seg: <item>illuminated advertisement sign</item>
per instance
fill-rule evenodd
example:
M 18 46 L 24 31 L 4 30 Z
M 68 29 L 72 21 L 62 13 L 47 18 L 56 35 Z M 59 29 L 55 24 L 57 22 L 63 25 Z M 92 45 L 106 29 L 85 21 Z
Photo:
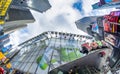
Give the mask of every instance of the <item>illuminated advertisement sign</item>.
M 9 51 L 12 47 L 11 43 L 10 45 L 9 45 L 5 47 L 3 47 L 1 51 L 4 53 L 7 51 Z
M 6 13 L 8 8 L 12 1 L 13 0 L 0 0 L 0 10 L 1 8 L 0 12 L 0 16 L 5 16 Z

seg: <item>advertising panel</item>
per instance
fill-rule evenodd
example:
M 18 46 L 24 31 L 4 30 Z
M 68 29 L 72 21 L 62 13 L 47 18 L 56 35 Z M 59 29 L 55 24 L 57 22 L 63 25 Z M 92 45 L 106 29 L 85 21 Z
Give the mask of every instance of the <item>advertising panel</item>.
M 1 51 L 4 53 L 8 51 L 12 48 L 12 45 L 11 44 L 7 46 L 2 48 Z

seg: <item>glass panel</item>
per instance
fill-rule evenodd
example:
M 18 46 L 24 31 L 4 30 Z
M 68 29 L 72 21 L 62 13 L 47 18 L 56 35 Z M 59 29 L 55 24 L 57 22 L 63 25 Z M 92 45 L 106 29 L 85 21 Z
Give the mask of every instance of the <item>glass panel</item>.
M 78 41 L 73 39 L 72 37 L 70 40 L 68 36 L 67 39 L 64 39 L 64 36 L 62 36 L 62 39 L 57 38 L 53 38 L 45 40 L 45 42 L 43 41 L 36 41 L 36 44 L 34 40 L 33 44 L 31 40 L 27 43 L 25 43 L 25 47 L 21 49 L 20 53 L 16 56 L 13 58 L 11 63 L 14 65 L 13 68 L 16 68 L 25 72 L 31 73 L 34 74 L 40 74 L 38 73 L 47 74 L 52 70 L 67 63 L 77 59 L 83 57 L 83 55 L 84 54 L 80 53 L 80 46 L 81 42 L 84 42 L 82 41 Z M 59 74 L 62 72 L 55 72 Z M 32 44 L 29 45 L 29 43 L 32 43 Z M 58 70 L 56 71 L 61 71 L 59 70 Z M 28 46 L 26 46 L 27 44 Z
M 60 53 L 59 49 L 54 49 L 54 52 L 52 57 L 51 62 L 54 66 L 54 68 L 55 68 L 61 65 Z

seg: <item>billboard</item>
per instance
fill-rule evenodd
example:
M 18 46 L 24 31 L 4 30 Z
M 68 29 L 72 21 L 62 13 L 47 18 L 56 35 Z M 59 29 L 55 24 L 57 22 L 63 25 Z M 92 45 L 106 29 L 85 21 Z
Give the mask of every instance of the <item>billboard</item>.
M 11 44 L 7 46 L 2 48 L 1 51 L 4 53 L 8 51 L 12 48 L 12 45 Z

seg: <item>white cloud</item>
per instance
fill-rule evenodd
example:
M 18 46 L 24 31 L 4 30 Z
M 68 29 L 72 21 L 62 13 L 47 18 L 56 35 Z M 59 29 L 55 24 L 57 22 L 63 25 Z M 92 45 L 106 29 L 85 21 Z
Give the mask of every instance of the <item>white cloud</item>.
M 34 23 L 28 24 L 28 25 L 27 29 L 29 30 L 29 34 L 25 34 L 24 36 L 21 34 L 20 33 L 18 30 L 15 34 L 16 36 L 17 34 L 16 39 L 19 39 L 16 41 L 22 42 L 29 39 L 30 38 L 31 38 L 45 31 L 61 31 L 75 33 L 84 33 L 77 29 L 77 28 L 74 22 L 79 19 L 81 18 L 81 16 L 79 12 L 72 8 L 72 4 L 78 0 L 75 1 L 75 0 L 64 1 L 66 0 L 50 0 L 50 4 L 52 5 L 52 8 L 47 11 L 43 13 L 41 13 L 31 10 L 32 13 L 36 20 L 36 22 Z
M 74 3 L 79 0 L 68 0 L 70 1 L 64 0 L 49 0 L 49 1 L 52 6 L 52 8 L 43 13 L 41 13 L 31 10 L 32 13 L 36 21 L 34 23 L 28 24 L 28 27 L 27 28 L 29 32 L 29 34 L 25 34 L 23 35 L 18 31 L 14 34 L 18 36 L 16 36 L 16 41 L 23 42 L 26 40 L 28 40 L 28 39 L 33 37 L 45 31 L 60 31 L 72 33 L 81 34 L 85 34 L 85 33 L 77 29 L 76 24 L 75 26 L 75 21 L 83 17 L 84 16 L 92 15 L 96 14 L 97 15 L 101 13 L 101 12 L 100 10 L 98 14 L 97 12 L 99 11 L 92 11 L 92 9 L 91 4 L 92 4 L 98 1 L 99 0 L 83 0 L 83 8 L 85 15 L 81 15 L 80 12 L 72 7 L 73 3 Z

